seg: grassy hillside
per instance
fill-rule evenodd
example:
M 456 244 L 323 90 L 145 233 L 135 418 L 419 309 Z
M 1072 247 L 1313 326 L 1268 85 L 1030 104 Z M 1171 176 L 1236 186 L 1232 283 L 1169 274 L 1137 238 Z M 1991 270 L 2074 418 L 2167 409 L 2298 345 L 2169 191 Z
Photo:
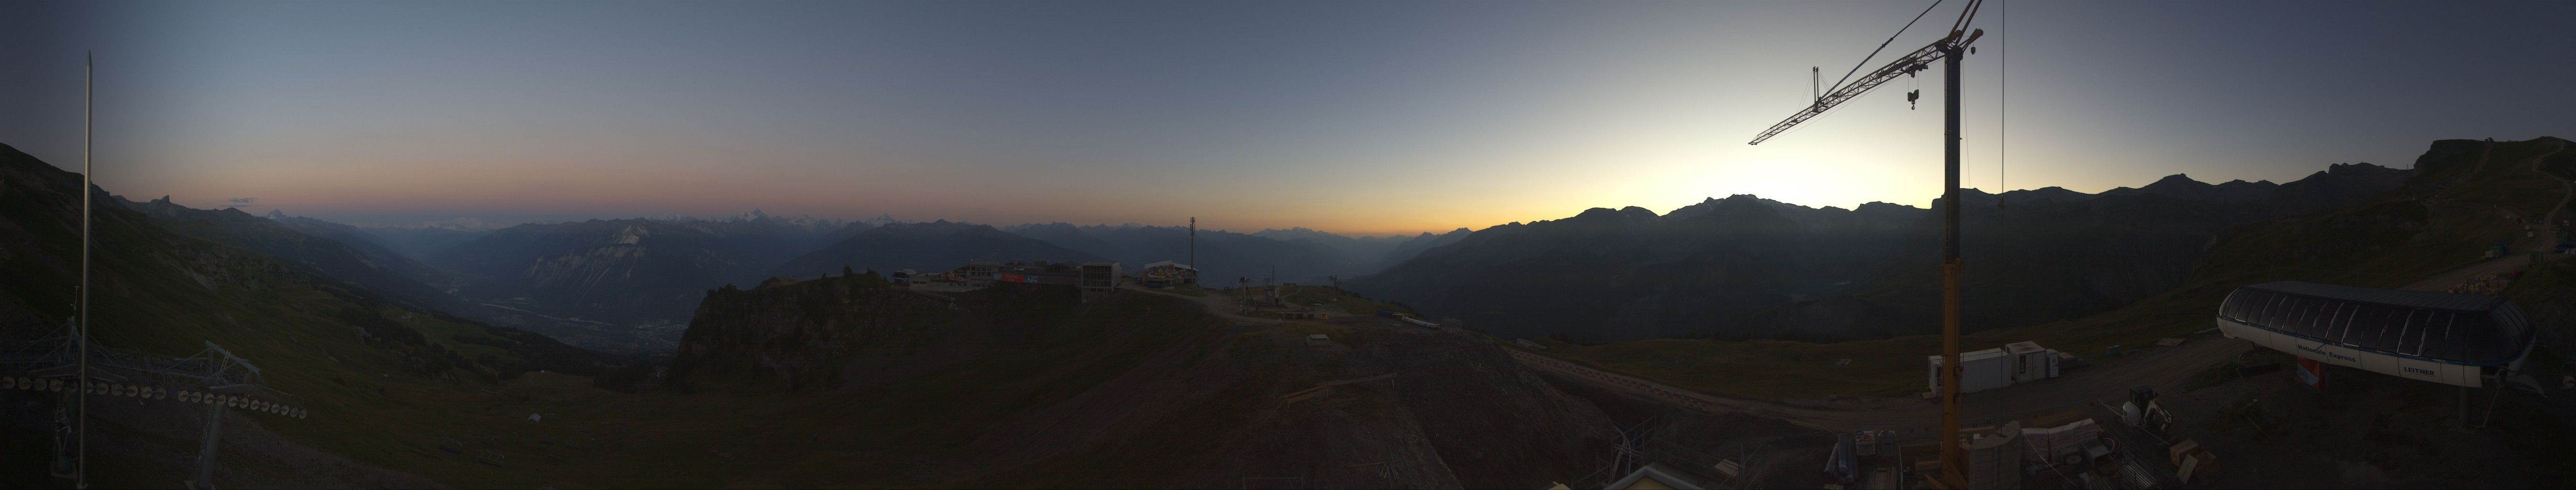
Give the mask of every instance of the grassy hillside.
M 2116 344 L 2133 351 L 2158 339 L 2212 328 L 2211 314 L 2226 294 L 2238 286 L 2277 280 L 2298 280 L 2372 287 L 2395 287 L 2478 261 L 2484 245 L 2521 237 L 2521 222 L 2505 217 L 2508 210 L 2520 216 L 2541 216 L 2563 196 L 2563 188 L 2550 176 L 2533 171 L 2527 159 L 2559 149 L 2567 141 L 2543 137 L 2537 140 L 2488 144 L 2463 140 L 2442 141 L 2415 166 L 2420 171 L 2403 187 L 2356 206 L 2249 225 L 2231 232 L 2181 286 L 2102 314 L 2036 326 L 1982 330 L 1963 336 L 1962 349 L 1986 349 L 2017 341 L 2035 341 L 2047 347 L 2091 357 Z M 1921 390 L 1922 356 L 1939 352 L 1939 335 L 1832 343 L 1658 339 L 1547 351 L 1549 355 L 1703 391 L 1775 398 L 1812 398 L 1857 395 L 1900 395 Z M 1831 360 L 1853 358 L 1851 365 L 1834 366 Z M 1971 272 L 1980 264 L 1969 256 Z
M 487 407 L 505 398 L 488 390 L 533 369 L 631 377 L 634 369 L 612 365 L 622 360 L 572 348 L 528 332 L 476 324 L 444 314 L 403 306 L 264 254 L 167 232 L 141 213 L 102 207 L 97 216 L 92 337 L 102 345 L 174 357 L 200 352 L 209 340 L 261 367 L 267 386 L 303 397 L 313 415 L 303 421 L 257 412 L 233 411 L 217 484 L 245 483 L 246 475 L 292 475 L 269 484 L 364 487 L 409 482 L 381 471 L 326 475 L 298 469 L 338 458 L 311 454 L 307 446 L 375 465 L 425 447 L 387 431 L 466 432 L 485 424 L 462 407 Z M 56 336 L 71 314 L 79 257 L 78 177 L 0 146 L 0 278 L 0 332 L 15 338 Z M 110 399 L 98 418 L 96 484 L 112 487 L 171 487 L 184 478 L 185 457 L 161 453 L 192 447 L 202 408 L 167 400 Z M 13 460 L 38 461 L 46 437 L 29 426 L 11 426 L 8 448 Z M 0 396 L 49 407 L 54 397 L 13 390 Z M 15 475 L 9 481 L 52 481 L 39 475 Z M 259 438 L 268 434 L 285 436 L 286 444 Z

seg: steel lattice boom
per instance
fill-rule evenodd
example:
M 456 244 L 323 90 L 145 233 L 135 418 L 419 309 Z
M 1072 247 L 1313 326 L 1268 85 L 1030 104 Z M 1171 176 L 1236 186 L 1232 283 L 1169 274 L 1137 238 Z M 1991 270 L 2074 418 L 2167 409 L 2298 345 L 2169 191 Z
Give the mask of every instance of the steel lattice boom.
M 1784 132 L 1796 125 L 1823 114 L 1838 105 L 1861 95 L 1897 77 L 1910 75 L 1929 68 L 1930 64 L 1943 59 L 1948 48 L 1964 47 L 1983 35 L 1982 29 L 1961 34 L 1955 31 L 1949 36 L 1911 52 L 1889 63 L 1818 98 L 1809 107 L 1770 127 L 1752 139 L 1748 144 L 1755 145 Z

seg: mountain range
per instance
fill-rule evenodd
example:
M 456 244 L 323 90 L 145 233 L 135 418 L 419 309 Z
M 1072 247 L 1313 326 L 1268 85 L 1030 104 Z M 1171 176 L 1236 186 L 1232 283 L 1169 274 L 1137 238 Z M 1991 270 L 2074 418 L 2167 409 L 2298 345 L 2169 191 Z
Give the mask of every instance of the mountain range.
M 1812 208 L 1741 195 L 1710 199 L 1661 214 L 1639 207 L 1590 209 L 1569 218 L 1409 236 L 1352 237 L 1303 228 L 1237 232 L 1137 225 L 1028 224 L 1003 227 L 957 222 L 904 223 L 887 216 L 849 221 L 749 213 L 714 219 L 680 216 L 524 224 L 481 233 L 445 228 L 356 227 L 272 211 L 265 219 L 232 209 L 196 210 L 163 201 L 116 201 L 164 221 L 183 234 L 269 254 L 409 304 L 546 333 L 577 345 L 620 352 L 669 352 L 705 290 L 778 276 L 809 277 L 850 269 L 942 271 L 972 260 L 1118 261 L 1132 267 L 1163 260 L 1195 262 L 1207 284 L 1344 281 L 1350 289 L 1509 336 L 1558 335 L 1605 340 L 1682 336 L 1827 339 L 1868 338 L 1920 332 L 1938 300 L 1938 268 L 1926 262 L 1938 235 L 1937 210 L 1874 202 L 1854 209 Z M 2296 213 L 2351 205 L 2401 182 L 2409 172 L 2366 164 L 2334 165 L 2297 181 L 2203 183 L 2182 175 L 2090 195 L 2055 187 L 1992 194 L 1963 190 L 1970 301 L 1965 314 L 1976 328 L 2037 324 L 2112 308 L 2171 286 L 2230 227 Z
M 1131 267 L 1166 260 L 1194 265 L 1200 272 L 1203 285 L 1231 287 L 1242 280 L 1257 285 L 1268 281 L 1289 282 L 1320 282 L 1332 276 L 1347 276 L 1365 273 L 1364 258 L 1315 238 L 1314 234 L 1275 233 L 1271 236 L 1207 229 L 1196 230 L 1194 246 L 1191 229 L 1183 227 L 1120 225 L 1077 226 L 1063 223 L 1010 226 L 1007 231 L 1118 261 Z
M 768 272 L 768 276 L 805 277 L 823 274 L 839 274 L 846 269 L 888 272 L 906 269 L 943 273 L 974 260 L 1008 261 L 1013 260 L 1084 261 L 1104 260 L 1100 256 L 1059 246 L 1050 242 L 1005 232 L 990 226 L 941 220 L 928 223 L 894 224 L 872 228 L 786 261 Z
M 1831 340 L 1913 334 L 1937 327 L 1939 217 L 1935 209 L 1872 202 L 1854 209 L 1802 207 L 1741 194 L 1702 202 L 1659 215 L 1643 208 L 1595 208 L 1566 219 L 1489 227 L 1368 276 L 1345 282 L 1348 288 L 1506 336 L 1558 335 L 1606 341 L 1681 336 Z M 1976 328 L 2028 325 L 2099 312 L 2161 291 L 2179 282 L 2230 227 L 2311 211 L 2348 206 L 2400 185 L 2410 172 L 2365 163 L 2334 166 L 2288 184 L 2235 181 L 2211 185 L 2177 174 L 2144 186 L 2087 194 L 2054 187 L 1994 194 L 1962 190 L 1965 320 Z

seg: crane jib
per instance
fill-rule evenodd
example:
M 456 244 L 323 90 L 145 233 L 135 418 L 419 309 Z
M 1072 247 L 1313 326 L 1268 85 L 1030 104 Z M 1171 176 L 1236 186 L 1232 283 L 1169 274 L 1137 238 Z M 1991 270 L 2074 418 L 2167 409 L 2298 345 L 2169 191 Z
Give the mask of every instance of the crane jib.
M 1933 63 L 1942 59 L 1946 48 L 1954 47 L 1963 48 L 1983 35 L 1983 29 L 1978 29 L 1964 34 L 1956 32 L 1897 59 L 1863 77 L 1822 96 L 1807 108 L 1765 130 L 1747 144 L 1754 145 L 1786 131 L 1791 127 L 1820 115 L 1841 103 L 1857 97 L 1897 77 L 1925 70 Z

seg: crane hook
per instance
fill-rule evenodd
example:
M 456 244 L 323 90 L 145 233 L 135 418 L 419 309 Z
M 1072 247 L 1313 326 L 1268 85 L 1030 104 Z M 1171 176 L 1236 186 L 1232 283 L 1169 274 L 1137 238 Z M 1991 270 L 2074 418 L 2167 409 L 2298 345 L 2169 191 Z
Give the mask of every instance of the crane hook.
M 1909 91 L 1907 95 L 1907 99 L 1909 103 L 1909 109 L 1911 110 L 1916 108 L 1916 103 L 1919 99 L 1920 93 L 1919 89 L 1913 91 Z

